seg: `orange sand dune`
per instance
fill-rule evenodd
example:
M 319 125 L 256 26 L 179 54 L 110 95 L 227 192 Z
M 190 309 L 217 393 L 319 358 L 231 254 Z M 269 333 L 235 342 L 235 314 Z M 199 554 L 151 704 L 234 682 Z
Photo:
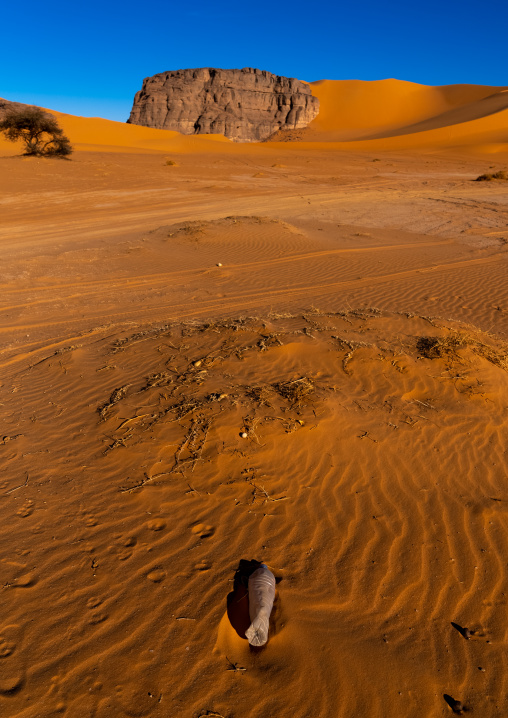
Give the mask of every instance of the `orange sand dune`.
M 330 134 L 330 139 L 341 140 L 356 139 L 366 136 L 367 131 L 389 131 L 417 124 L 452 111 L 448 124 L 462 122 L 506 108 L 508 104 L 508 93 L 504 96 L 499 92 L 505 89 L 486 86 L 460 85 L 433 87 L 391 79 L 371 82 L 359 81 L 319 81 L 311 84 L 312 93 L 320 99 L 320 111 L 318 117 L 311 123 L 310 128 L 319 132 Z M 500 96 L 489 103 L 481 102 L 493 95 Z M 462 116 L 459 108 L 467 108 Z M 476 102 L 481 105 L 476 109 Z
M 500 150 L 508 151 L 508 89 L 484 86 L 466 85 L 431 87 L 394 80 L 388 80 L 370 83 L 357 81 L 322 81 L 312 85 L 313 91 L 321 100 L 320 114 L 310 125 L 303 139 L 314 141 L 333 141 L 376 140 L 378 149 L 404 147 L 501 145 Z M 95 118 L 83 118 L 54 112 L 65 131 L 77 148 L 114 150 L 180 152 L 185 153 L 238 151 L 238 146 L 221 135 L 184 136 L 177 132 L 147 128 Z M 366 150 L 376 145 L 364 145 Z
M 479 100 L 444 112 L 428 119 L 406 126 L 398 128 L 394 130 L 388 130 L 373 136 L 372 139 L 388 137 L 405 134 L 410 134 L 432 130 L 469 122 L 479 119 L 488 117 L 491 122 L 490 116 L 508 109 L 508 90 L 503 90 Z M 492 117 L 493 122 L 499 120 L 504 121 L 504 118 L 498 118 Z
M 210 135 L 186 136 L 174 131 L 153 129 L 99 118 L 89 118 L 71 115 L 50 110 L 46 110 L 55 116 L 65 133 L 70 139 L 75 149 L 94 151 L 119 151 L 188 152 L 218 151 L 217 144 L 226 145 L 232 143 L 222 135 Z M 22 148 L 22 143 L 11 144 L 0 135 L 0 151 L 4 154 L 12 154 L 19 153 Z
M 320 99 L 320 113 L 307 129 L 297 134 L 299 148 L 308 142 L 317 143 L 335 143 L 335 149 L 348 149 L 348 143 L 354 142 L 354 151 L 405 148 L 425 148 L 468 147 L 489 152 L 508 151 L 508 89 L 487 86 L 459 85 L 432 87 L 397 80 L 369 81 L 333 81 L 323 80 L 311 84 L 313 93 Z M 174 131 L 152 129 L 98 118 L 86 118 L 50 111 L 55 116 L 75 147 L 91 151 L 164 152 L 191 153 L 206 152 L 239 153 L 239 145 L 231 142 L 221 135 L 186 136 Z M 0 151 L 6 155 L 18 154 L 22 148 L 21 144 L 13 145 L 0 138 Z M 240 152 L 250 154 L 262 151 L 255 146 L 244 146 Z
M 97 118 L 86 118 L 54 112 L 60 124 L 73 143 L 76 147 L 90 150 L 99 148 L 103 150 L 109 147 L 113 150 L 124 149 L 138 150 L 192 152 L 213 151 L 218 149 L 217 143 L 231 143 L 223 135 L 211 135 L 185 136 L 175 131 L 161 130 L 133 125 Z
M 455 149 L 483 154 L 501 154 L 508 155 L 508 108 L 483 117 L 441 127 L 442 116 L 434 118 L 426 122 L 418 123 L 420 131 L 415 132 L 411 126 L 385 132 L 375 133 L 373 140 L 370 137 L 344 140 L 342 132 L 335 133 L 322 133 L 309 130 L 302 137 L 302 141 L 298 143 L 301 148 L 319 148 L 324 151 L 339 150 L 362 152 L 377 152 L 403 150 L 415 150 L 436 151 L 448 149 Z
M 311 84 L 313 93 L 320 99 L 320 114 L 299 137 L 302 142 L 326 143 L 335 143 L 335 148 L 374 151 L 415 148 L 436 149 L 459 147 L 487 153 L 508 152 L 508 92 L 506 88 L 470 85 L 457 85 L 433 87 L 395 80 L 384 80 L 375 82 L 353 81 L 319 81 Z

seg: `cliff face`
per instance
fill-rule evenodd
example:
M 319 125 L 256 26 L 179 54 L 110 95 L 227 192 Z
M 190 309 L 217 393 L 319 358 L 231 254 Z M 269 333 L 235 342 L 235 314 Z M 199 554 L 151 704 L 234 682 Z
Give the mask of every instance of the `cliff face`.
M 128 123 L 163 129 L 175 130 L 185 134 L 222 134 L 235 141 L 261 141 L 280 129 L 296 129 L 305 127 L 319 112 L 319 100 L 313 96 L 309 86 L 293 78 L 277 76 L 265 71 L 249 68 L 238 70 L 226 70 L 210 68 L 203 68 L 164 72 L 145 79 L 142 88 L 136 95 Z

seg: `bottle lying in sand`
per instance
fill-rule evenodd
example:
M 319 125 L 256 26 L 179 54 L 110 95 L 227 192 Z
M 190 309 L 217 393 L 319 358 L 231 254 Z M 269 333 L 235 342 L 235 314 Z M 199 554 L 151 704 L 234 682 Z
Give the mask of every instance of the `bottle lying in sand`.
M 261 564 L 259 568 L 254 571 L 249 578 L 248 583 L 249 607 L 249 613 L 251 624 L 245 633 L 250 645 L 257 646 L 262 646 L 267 642 L 269 627 L 269 620 L 273 605 L 275 596 L 275 577 L 265 564 Z

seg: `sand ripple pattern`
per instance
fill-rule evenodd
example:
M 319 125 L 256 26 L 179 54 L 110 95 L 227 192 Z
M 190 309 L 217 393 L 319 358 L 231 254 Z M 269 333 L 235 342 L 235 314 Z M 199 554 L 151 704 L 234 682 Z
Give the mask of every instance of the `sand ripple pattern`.
M 508 533 L 507 438 L 508 362 L 506 345 L 464 324 L 372 310 L 360 310 L 166 325 L 126 332 L 49 351 L 29 370 L 12 370 L 1 387 L 0 494 L 3 502 L 2 621 L 0 628 L 0 714 L 20 718 L 140 716 L 310 717 L 437 717 L 451 714 L 443 695 L 452 696 L 480 716 L 503 716 L 506 689 L 508 620 L 506 614 Z M 278 579 L 270 639 L 265 649 L 256 652 L 235 632 L 226 615 L 226 600 L 240 558 L 264 560 Z

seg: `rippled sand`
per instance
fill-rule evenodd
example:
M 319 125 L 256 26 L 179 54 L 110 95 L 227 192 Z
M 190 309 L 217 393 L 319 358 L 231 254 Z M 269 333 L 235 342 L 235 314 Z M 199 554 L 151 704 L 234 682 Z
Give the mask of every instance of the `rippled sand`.
M 22 159 L 1 143 L 0 394 L 0 457 L 2 616 L 0 622 L 0 715 L 11 718 L 109 718 L 114 716 L 259 718 L 269 716 L 390 718 L 452 715 L 462 705 L 480 717 L 503 717 L 506 687 L 508 505 L 506 443 L 508 304 L 507 288 L 508 204 L 505 182 L 474 183 L 480 173 L 506 168 L 508 154 L 478 144 L 401 148 L 390 137 L 348 146 L 323 139 L 247 146 L 107 123 L 71 117 L 67 130 L 79 148 L 70 162 Z M 248 615 L 247 595 L 234 575 L 241 559 L 265 561 L 278 579 L 270 639 L 264 650 L 251 650 L 241 630 Z M 423 121 L 417 101 L 407 123 Z

